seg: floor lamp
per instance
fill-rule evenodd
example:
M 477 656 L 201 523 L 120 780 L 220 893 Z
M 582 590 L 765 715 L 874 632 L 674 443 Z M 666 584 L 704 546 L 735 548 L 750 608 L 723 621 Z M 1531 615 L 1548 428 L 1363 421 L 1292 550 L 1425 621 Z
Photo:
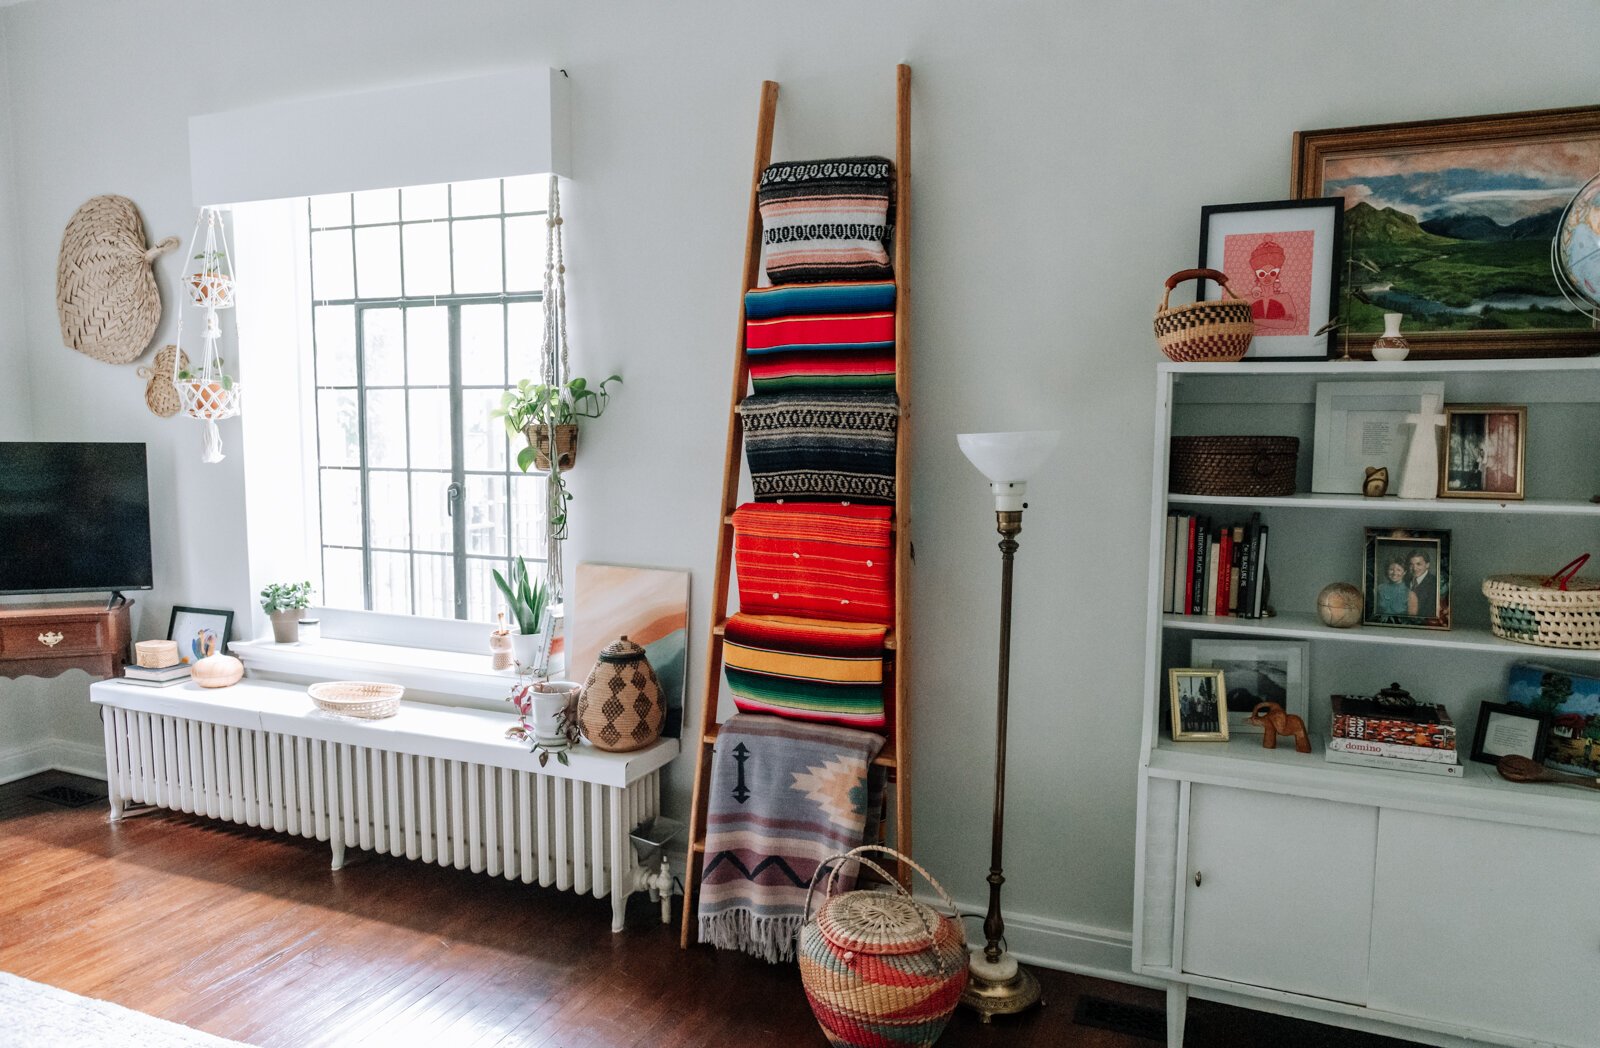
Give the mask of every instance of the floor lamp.
M 1002 947 L 1005 929 L 999 900 L 1004 879 L 1002 868 L 1013 564 L 1017 548 L 1027 482 L 1059 442 L 1060 431 L 959 434 L 958 443 L 965 456 L 988 478 L 994 498 L 1002 561 L 1001 605 L 997 708 L 997 740 L 991 864 L 987 880 L 991 888 L 984 928 L 986 942 L 982 949 L 973 948 L 969 960 L 969 980 L 960 1002 L 978 1011 L 981 1022 L 988 1023 L 993 1015 L 1018 1013 L 1040 1002 L 1039 981 Z

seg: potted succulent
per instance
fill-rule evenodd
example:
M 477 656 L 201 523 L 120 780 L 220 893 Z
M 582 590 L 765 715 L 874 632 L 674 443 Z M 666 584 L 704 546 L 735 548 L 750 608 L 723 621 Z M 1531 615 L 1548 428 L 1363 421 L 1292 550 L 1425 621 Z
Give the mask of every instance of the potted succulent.
M 557 466 L 562 470 L 571 469 L 575 464 L 579 418 L 599 418 L 609 402 L 609 384 L 622 382 L 620 375 L 613 374 L 592 387 L 585 378 L 574 378 L 563 384 L 534 383 L 526 378 L 503 394 L 501 405 L 490 417 L 502 418 L 511 436 L 524 435 L 529 445 L 518 454 L 518 466 L 526 473 L 533 464 L 541 471 L 550 471 L 551 431 L 553 426 Z
M 274 633 L 274 640 L 278 643 L 295 643 L 298 639 L 298 622 L 301 611 L 309 606 L 312 593 L 312 584 L 309 580 L 296 583 L 275 583 L 267 585 L 260 593 L 261 605 L 271 619 Z
M 187 288 L 192 301 L 201 307 L 226 308 L 233 306 L 234 282 L 232 276 L 225 271 L 226 257 L 222 250 L 211 250 L 195 255 L 194 259 L 201 262 L 199 269 L 187 276 Z
M 550 609 L 549 592 L 543 580 L 531 578 L 523 557 L 518 556 L 511 566 L 509 579 L 497 569 L 492 570 L 494 581 L 507 601 L 518 630 L 511 638 L 515 661 L 525 670 L 538 670 L 544 630 L 548 625 L 548 613 Z

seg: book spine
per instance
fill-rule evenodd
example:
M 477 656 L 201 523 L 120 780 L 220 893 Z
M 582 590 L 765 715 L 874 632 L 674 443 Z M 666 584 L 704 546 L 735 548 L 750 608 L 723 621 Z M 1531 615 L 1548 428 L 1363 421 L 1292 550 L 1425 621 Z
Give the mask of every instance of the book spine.
M 1252 593 L 1252 618 L 1261 618 L 1266 610 L 1267 594 L 1267 554 L 1269 534 L 1269 527 L 1263 524 L 1259 530 L 1254 556 L 1255 561 L 1253 574 L 1254 582 Z
M 1324 755 L 1327 762 L 1408 772 L 1441 775 L 1460 778 L 1465 774 L 1464 766 L 1458 763 L 1439 763 L 1401 759 L 1328 749 Z
M 1369 741 L 1356 739 L 1333 738 L 1328 741 L 1328 748 L 1342 752 L 1364 754 L 1395 759 L 1416 760 L 1438 763 L 1455 763 L 1458 759 L 1457 751 L 1450 749 Z
M 1456 730 L 1453 725 L 1433 724 L 1421 724 L 1410 721 L 1377 718 L 1348 714 L 1337 714 L 1333 717 L 1331 734 L 1335 738 L 1452 750 L 1456 749 Z
M 1253 606 L 1253 592 L 1255 581 L 1255 552 L 1259 528 L 1259 514 L 1253 514 L 1250 520 L 1245 526 L 1245 534 L 1240 583 L 1239 610 L 1240 617 L 1251 617 L 1251 610 Z
M 1214 615 L 1219 614 L 1217 607 L 1218 579 L 1217 569 L 1220 562 L 1220 539 L 1212 538 L 1208 546 L 1206 578 L 1206 588 L 1203 612 L 1207 615 Z
M 1219 557 L 1216 575 L 1216 599 L 1214 603 L 1214 613 L 1220 617 L 1226 617 L 1229 613 L 1229 596 L 1232 556 L 1232 546 L 1231 527 L 1223 526 L 1220 531 L 1219 544 Z
M 1239 609 L 1239 602 L 1241 567 L 1240 562 L 1242 556 L 1244 540 L 1244 528 L 1239 525 L 1234 525 L 1232 529 L 1232 561 L 1230 565 L 1230 576 L 1229 609 L 1230 614 L 1237 614 Z
M 1176 552 L 1176 528 L 1178 518 L 1176 514 L 1169 514 L 1166 519 L 1163 566 L 1160 578 L 1162 582 L 1162 613 L 1171 613 L 1173 609 L 1173 597 L 1171 581 Z
M 1183 614 L 1183 605 L 1185 589 L 1186 567 L 1186 548 L 1188 537 L 1188 514 L 1178 514 L 1176 522 L 1174 540 L 1174 559 L 1169 584 L 1171 592 L 1172 614 Z
M 1207 534 L 1209 522 L 1205 516 L 1196 518 L 1195 535 L 1195 554 L 1193 563 L 1189 594 L 1189 615 L 1199 615 L 1203 613 L 1204 591 L 1204 574 L 1207 545 Z
M 1196 533 L 1198 518 L 1191 515 L 1188 519 L 1188 525 L 1184 576 L 1182 584 L 1183 599 L 1181 603 L 1180 614 L 1192 615 L 1193 587 L 1197 549 L 1197 537 Z

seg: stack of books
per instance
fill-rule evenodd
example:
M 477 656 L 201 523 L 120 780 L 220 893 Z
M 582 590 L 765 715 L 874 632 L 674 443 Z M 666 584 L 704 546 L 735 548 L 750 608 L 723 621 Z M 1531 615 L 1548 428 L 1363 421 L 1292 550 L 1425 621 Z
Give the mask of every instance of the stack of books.
M 127 683 L 151 687 L 167 687 L 181 684 L 191 678 L 190 666 L 182 664 L 161 668 L 145 667 L 131 664 L 124 667 L 124 679 Z
M 1324 755 L 1329 762 L 1460 777 L 1465 773 L 1456 749 L 1456 730 L 1445 706 L 1434 704 L 1394 705 L 1380 702 L 1373 697 L 1334 695 L 1332 699 L 1331 735 Z
M 1270 585 L 1266 564 L 1269 529 L 1256 513 L 1245 524 L 1213 524 L 1208 516 L 1176 513 L 1168 515 L 1163 570 L 1163 612 L 1167 614 L 1259 618 L 1267 614 Z

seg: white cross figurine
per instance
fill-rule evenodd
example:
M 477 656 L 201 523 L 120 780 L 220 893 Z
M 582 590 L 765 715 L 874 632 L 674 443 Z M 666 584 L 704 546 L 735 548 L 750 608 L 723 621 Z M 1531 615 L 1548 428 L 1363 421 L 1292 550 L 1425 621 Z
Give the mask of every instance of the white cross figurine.
M 1439 432 L 1445 420 L 1440 403 L 1441 398 L 1435 395 L 1424 395 L 1420 412 L 1406 415 L 1406 421 L 1414 425 L 1400 479 L 1398 497 L 1410 499 L 1431 499 L 1437 497 L 1439 462 Z

